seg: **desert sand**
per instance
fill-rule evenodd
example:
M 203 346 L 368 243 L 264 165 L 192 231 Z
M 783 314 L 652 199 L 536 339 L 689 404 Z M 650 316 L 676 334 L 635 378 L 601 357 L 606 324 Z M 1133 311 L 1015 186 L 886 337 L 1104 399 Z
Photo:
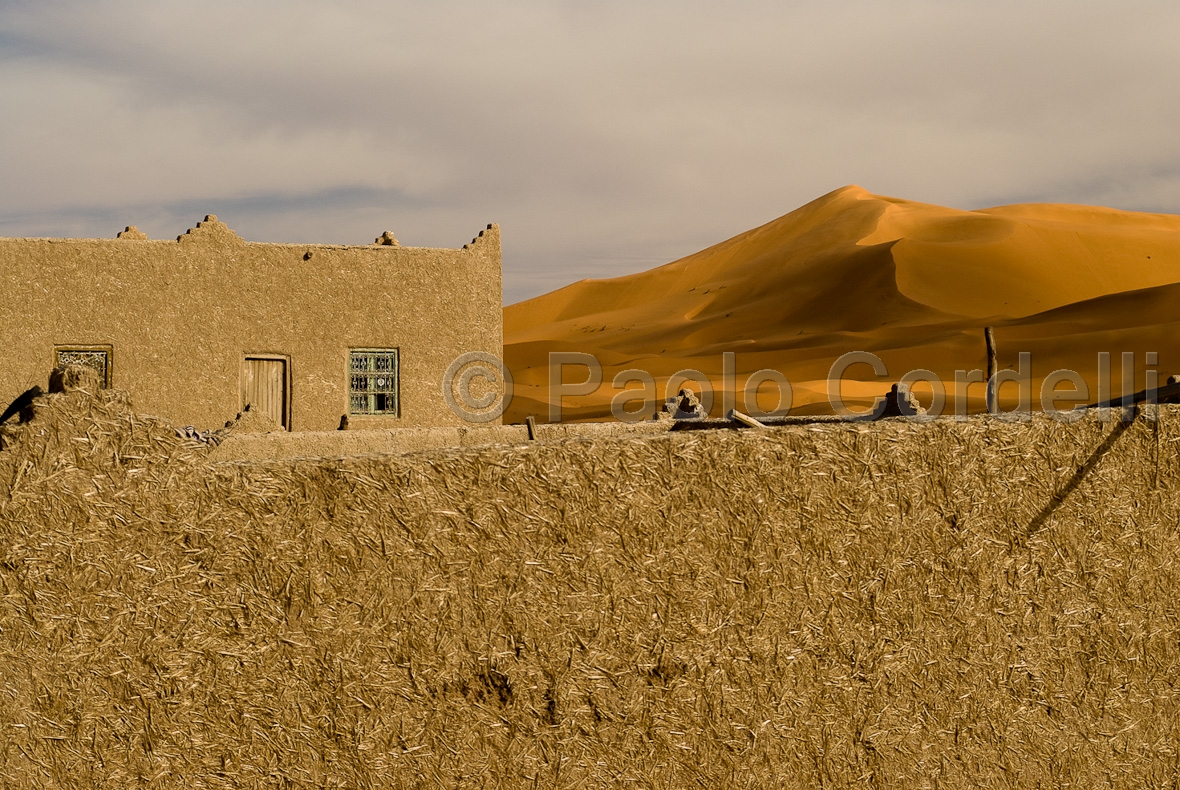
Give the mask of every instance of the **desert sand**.
M 735 352 L 738 388 L 753 371 L 773 368 L 793 384 L 793 414 L 828 413 L 827 376 L 832 363 L 847 351 L 868 350 L 885 361 L 890 375 L 878 379 L 865 364 L 848 370 L 843 390 L 847 404 L 865 407 L 910 369 L 929 369 L 947 383 L 949 403 L 954 404 L 954 371 L 986 368 L 983 326 L 995 327 L 1000 368 L 1017 368 L 1018 352 L 1031 352 L 1034 405 L 1043 378 L 1055 369 L 1074 369 L 1087 380 L 1092 402 L 1098 395 L 1098 351 L 1112 354 L 1112 395 L 1120 395 L 1120 353 L 1135 352 L 1135 389 L 1144 388 L 1147 352 L 1157 352 L 1160 381 L 1180 370 L 1180 216 L 1061 204 L 1026 204 L 967 211 L 876 195 L 852 185 L 828 194 L 780 218 L 680 260 L 641 273 L 605 280 L 586 280 L 505 308 L 505 357 L 515 379 L 515 399 L 504 419 L 514 423 L 533 413 L 543 420 L 548 410 L 548 353 L 555 350 L 591 353 L 603 364 L 604 384 L 592 395 L 564 399 L 564 419 L 609 419 L 615 374 L 634 367 L 656 377 L 659 400 L 667 377 L 684 368 L 700 370 L 720 389 L 723 352 Z M 965 392 L 969 412 L 983 411 L 984 385 L 972 384 Z M 1011 408 L 1018 401 L 1015 383 L 1001 388 L 1001 406 Z M 586 368 L 567 368 L 566 382 L 584 381 Z M 773 393 L 764 387 L 760 408 L 773 409 Z M 914 391 L 928 403 L 928 389 L 919 383 Z

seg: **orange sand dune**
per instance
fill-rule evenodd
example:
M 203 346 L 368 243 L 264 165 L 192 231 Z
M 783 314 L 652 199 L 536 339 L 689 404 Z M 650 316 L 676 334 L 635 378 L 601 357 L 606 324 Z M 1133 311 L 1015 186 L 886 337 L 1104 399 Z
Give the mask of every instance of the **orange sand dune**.
M 951 382 L 955 371 L 985 367 L 982 327 L 995 326 L 1001 367 L 1017 367 L 1017 352 L 1031 351 L 1034 383 L 1056 368 L 1072 368 L 1082 375 L 1096 396 L 1098 351 L 1113 353 L 1113 393 L 1119 394 L 1119 353 L 1136 352 L 1138 389 L 1143 387 L 1145 352 L 1158 352 L 1161 377 L 1180 369 L 1180 216 L 1056 204 L 1030 204 L 966 211 L 874 195 L 855 185 L 830 193 L 778 219 L 678 261 L 645 272 L 608 280 L 587 280 L 505 308 L 505 356 L 516 382 L 516 396 L 506 421 L 548 414 L 548 352 L 573 351 L 593 354 L 603 365 L 604 383 L 595 394 L 564 399 L 564 418 L 608 418 L 615 374 L 632 367 L 654 375 L 662 400 L 664 380 L 680 369 L 696 368 L 721 387 L 723 352 L 735 352 L 738 388 L 756 369 L 780 370 L 794 385 L 794 413 L 827 413 L 826 381 L 831 364 L 844 352 L 862 349 L 876 354 L 888 365 L 889 375 L 877 379 L 867 365 L 856 366 L 845 377 L 865 380 L 845 387 L 846 401 L 865 405 L 907 371 L 922 367 Z M 983 385 L 967 389 L 971 410 L 982 407 Z M 584 381 L 586 368 L 566 369 L 565 381 Z M 1001 389 L 1003 402 L 1015 404 L 1015 384 Z

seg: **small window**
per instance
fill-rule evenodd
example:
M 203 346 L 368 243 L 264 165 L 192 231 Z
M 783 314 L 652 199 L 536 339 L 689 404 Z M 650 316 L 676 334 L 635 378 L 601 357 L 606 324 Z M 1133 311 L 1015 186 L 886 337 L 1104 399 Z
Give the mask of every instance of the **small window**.
M 399 351 L 394 349 L 366 350 L 350 350 L 350 414 L 399 415 Z
M 67 365 L 81 365 L 92 368 L 98 373 L 102 388 L 108 388 L 111 383 L 111 347 L 96 347 L 60 346 L 55 349 L 55 368 Z

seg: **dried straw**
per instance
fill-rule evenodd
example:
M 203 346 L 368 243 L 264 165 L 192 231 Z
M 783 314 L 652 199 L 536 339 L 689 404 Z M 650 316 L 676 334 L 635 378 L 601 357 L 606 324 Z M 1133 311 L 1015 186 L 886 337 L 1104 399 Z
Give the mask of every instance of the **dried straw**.
M 328 459 L 210 464 L 206 447 L 132 411 L 118 395 L 73 393 L 45 398 L 33 422 L 5 431 L 0 475 L 0 785 L 16 787 L 148 784 L 162 786 L 663 787 L 1159 785 L 1176 778 L 1180 651 L 1179 408 L 1162 406 L 1160 422 L 949 421 L 793 426 L 765 430 L 593 436 L 507 446 Z

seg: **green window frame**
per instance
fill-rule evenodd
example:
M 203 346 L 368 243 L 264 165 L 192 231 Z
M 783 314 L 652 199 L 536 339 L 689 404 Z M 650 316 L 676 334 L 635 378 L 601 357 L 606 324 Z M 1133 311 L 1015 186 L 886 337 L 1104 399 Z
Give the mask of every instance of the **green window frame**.
M 57 345 L 54 349 L 54 367 L 60 367 L 66 365 L 80 365 L 92 368 L 98 373 L 101 387 L 105 389 L 111 387 L 112 371 L 112 346 Z
M 350 377 L 349 394 L 349 413 L 355 415 L 375 415 L 396 416 L 400 414 L 399 386 L 400 382 L 400 358 L 399 349 L 351 349 L 349 353 L 349 373 Z

